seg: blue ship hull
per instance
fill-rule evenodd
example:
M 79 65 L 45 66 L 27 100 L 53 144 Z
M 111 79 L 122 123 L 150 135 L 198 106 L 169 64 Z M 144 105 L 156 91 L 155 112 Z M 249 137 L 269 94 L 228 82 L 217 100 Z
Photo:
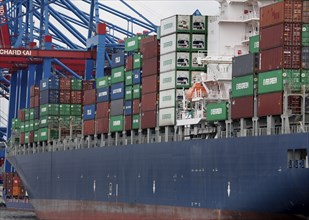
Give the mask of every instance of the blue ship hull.
M 285 135 L 203 140 L 195 140 L 176 142 L 81 149 L 14 156 L 8 158 L 20 175 L 29 195 L 38 217 L 44 219 L 64 218 L 69 219 L 101 218 L 108 219 L 247 219 L 297 219 L 297 216 L 309 216 L 309 178 L 308 159 L 303 163 L 299 165 L 299 161 L 288 161 L 288 151 L 302 149 L 309 153 L 309 134 L 291 134 Z

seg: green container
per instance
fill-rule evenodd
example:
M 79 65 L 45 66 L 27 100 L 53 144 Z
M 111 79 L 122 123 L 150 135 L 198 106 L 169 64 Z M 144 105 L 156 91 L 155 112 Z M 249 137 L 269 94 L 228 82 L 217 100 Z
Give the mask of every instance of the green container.
M 56 116 L 44 116 L 40 118 L 40 123 L 39 127 L 41 128 L 46 127 L 59 127 L 59 118 Z
M 304 85 L 309 86 L 309 70 L 307 70 L 303 69 L 301 72 L 301 84 Z
M 82 120 L 81 116 L 71 116 L 72 125 L 76 126 L 81 125 L 82 125 Z
M 58 116 L 59 114 L 59 105 L 57 104 L 44 104 L 46 105 L 41 105 L 40 108 L 40 116 Z
M 28 109 L 24 109 L 25 115 L 25 121 L 29 121 L 30 119 L 30 110 Z
M 256 36 L 251 36 L 249 39 L 249 52 L 252 53 L 258 53 L 259 51 L 259 35 L 254 35 Z
M 132 128 L 135 129 L 139 129 L 140 127 L 140 115 L 133 115 L 132 120 Z
M 79 91 L 82 90 L 82 80 L 78 79 L 71 79 L 71 90 L 75 90 Z
M 124 122 L 124 118 L 121 114 L 120 116 L 114 116 L 110 117 L 109 131 L 112 132 L 122 131 L 123 129 Z
M 30 108 L 29 111 L 29 120 L 34 120 L 34 110 L 35 112 L 34 108 Z
M 30 121 L 26 121 L 25 123 L 25 127 L 24 131 L 27 132 L 31 131 L 30 130 Z
M 140 36 L 136 36 L 129 38 L 125 39 L 125 50 L 126 52 L 131 51 L 138 51 L 140 47 L 140 41 L 141 39 L 147 37 L 143 35 L 138 35 Z
M 232 96 L 233 98 L 247 96 L 252 96 L 254 93 L 253 80 L 253 75 L 248 75 L 250 76 L 237 77 L 232 79 Z
M 219 121 L 226 120 L 228 117 L 228 113 L 227 102 L 223 102 L 221 103 L 213 103 L 207 104 L 206 111 L 207 112 L 207 116 L 206 120 L 209 121 Z
M 14 130 L 20 129 L 21 122 L 20 119 L 16 118 L 13 118 L 12 121 L 12 129 L 16 129 Z
M 25 122 L 21 122 L 20 125 L 20 131 L 21 133 L 25 132 Z
M 303 24 L 302 27 L 302 46 L 309 46 L 309 24 Z
M 59 121 L 60 125 L 63 126 L 69 127 L 70 125 L 71 116 L 60 116 Z
M 283 71 L 281 70 L 275 70 L 273 71 L 272 71 L 261 73 L 258 74 L 258 94 L 263 94 L 267 93 L 278 92 L 283 90 Z
M 133 99 L 139 99 L 141 96 L 141 88 L 140 84 L 137 84 L 133 86 Z
M 34 142 L 38 142 L 39 140 L 39 130 L 35 130 L 37 131 L 34 131 Z
M 34 132 L 35 131 L 39 129 L 40 124 L 40 120 L 34 120 L 33 127 Z
M 97 78 L 96 81 L 96 87 L 97 89 L 102 88 L 108 87 L 110 83 L 108 82 L 110 81 L 108 76 L 103 76 L 105 77 Z
M 284 85 L 287 85 L 291 90 L 292 91 L 300 91 L 302 83 L 301 82 L 301 70 L 294 69 L 290 69 L 288 70 L 284 70 L 282 76 L 283 74 L 284 79 L 283 80 Z
M 124 66 L 120 66 L 122 67 L 113 68 L 112 71 L 111 83 L 113 84 L 121 82 L 125 81 L 124 80 Z
M 29 125 L 29 131 L 34 131 L 34 124 L 35 126 L 34 120 L 30 120 Z
M 78 104 L 73 104 L 69 107 L 71 108 L 70 111 L 72 116 L 81 116 L 82 114 L 82 105 Z
M 59 106 L 59 110 L 60 116 L 70 116 L 71 112 L 71 105 L 69 104 L 60 104 Z
M 125 100 L 132 100 L 133 96 L 133 91 L 132 93 L 133 87 L 131 86 L 126 86 L 125 89 Z
M 132 82 L 133 78 L 132 80 L 133 72 L 132 71 L 128 71 L 126 72 L 125 73 L 125 85 L 132 85 Z
M 133 59 L 133 69 L 140 69 L 142 66 L 142 59 L 141 54 L 134 54 Z
M 29 138 L 30 134 L 31 133 L 27 132 L 25 134 L 25 144 L 29 143 Z
M 58 130 L 54 129 L 42 128 L 39 130 L 39 141 L 45 141 L 58 139 L 59 135 L 59 134 Z

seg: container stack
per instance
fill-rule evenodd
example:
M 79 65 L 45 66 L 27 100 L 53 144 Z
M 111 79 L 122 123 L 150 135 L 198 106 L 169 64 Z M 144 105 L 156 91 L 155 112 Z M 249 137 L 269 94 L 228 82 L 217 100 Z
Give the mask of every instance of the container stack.
M 206 68 L 200 64 L 199 57 L 203 57 L 206 55 L 207 45 L 207 17 L 203 16 L 175 15 L 175 16 L 164 19 L 161 22 L 160 63 L 160 71 L 159 120 L 159 126 L 166 126 L 175 125 L 178 109 L 182 108 L 183 102 L 184 89 L 190 88 L 197 74 Z
M 302 17 L 303 1 L 299 0 L 286 0 L 261 8 L 260 29 L 260 70 L 258 76 L 258 105 L 257 116 L 280 115 L 283 113 L 283 90 L 286 85 L 290 92 L 299 92 L 301 87 L 301 74 L 302 28 Z M 296 96 L 290 96 L 289 101 L 293 106 L 298 105 L 300 110 L 300 98 Z M 303 47 L 303 54 L 305 49 Z
M 3 184 L 3 190 L 7 198 L 17 198 L 21 199 L 25 197 L 26 196 L 26 192 L 23 184 L 20 178 L 16 172 L 6 172 L 8 173 L 4 173 Z
M 94 81 L 83 81 L 83 129 L 83 134 L 86 135 L 94 135 L 95 133 L 95 123 L 96 103 L 96 92 L 95 85 Z

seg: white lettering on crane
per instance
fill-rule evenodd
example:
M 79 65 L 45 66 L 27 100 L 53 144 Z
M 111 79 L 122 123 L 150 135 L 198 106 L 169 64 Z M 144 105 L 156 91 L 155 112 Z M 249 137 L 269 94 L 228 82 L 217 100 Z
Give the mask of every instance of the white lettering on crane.
M 4 55 L 17 56 L 30 56 L 32 55 L 32 51 L 30 50 L 22 50 L 6 49 L 0 49 L 0 55 Z

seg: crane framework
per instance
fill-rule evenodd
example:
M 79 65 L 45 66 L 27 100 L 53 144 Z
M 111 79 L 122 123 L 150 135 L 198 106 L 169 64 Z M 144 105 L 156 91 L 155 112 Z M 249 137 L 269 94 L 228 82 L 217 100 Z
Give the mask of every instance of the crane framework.
M 30 86 L 38 85 L 40 80 L 52 77 L 73 77 L 87 80 L 105 76 L 104 70 L 111 66 L 110 54 L 124 50 L 124 38 L 136 36 L 136 30 L 141 30 L 148 34 L 157 33 L 157 26 L 140 13 L 133 7 L 123 0 L 117 1 L 123 10 L 110 6 L 112 1 L 105 1 L 101 3 L 97 0 L 82 0 L 78 1 L 70 0 L 0 0 L 0 96 L 9 100 L 9 105 L 7 137 L 10 137 L 11 124 L 12 118 L 17 117 L 18 109 L 29 108 L 30 104 Z M 109 20 L 117 20 L 117 24 Z

